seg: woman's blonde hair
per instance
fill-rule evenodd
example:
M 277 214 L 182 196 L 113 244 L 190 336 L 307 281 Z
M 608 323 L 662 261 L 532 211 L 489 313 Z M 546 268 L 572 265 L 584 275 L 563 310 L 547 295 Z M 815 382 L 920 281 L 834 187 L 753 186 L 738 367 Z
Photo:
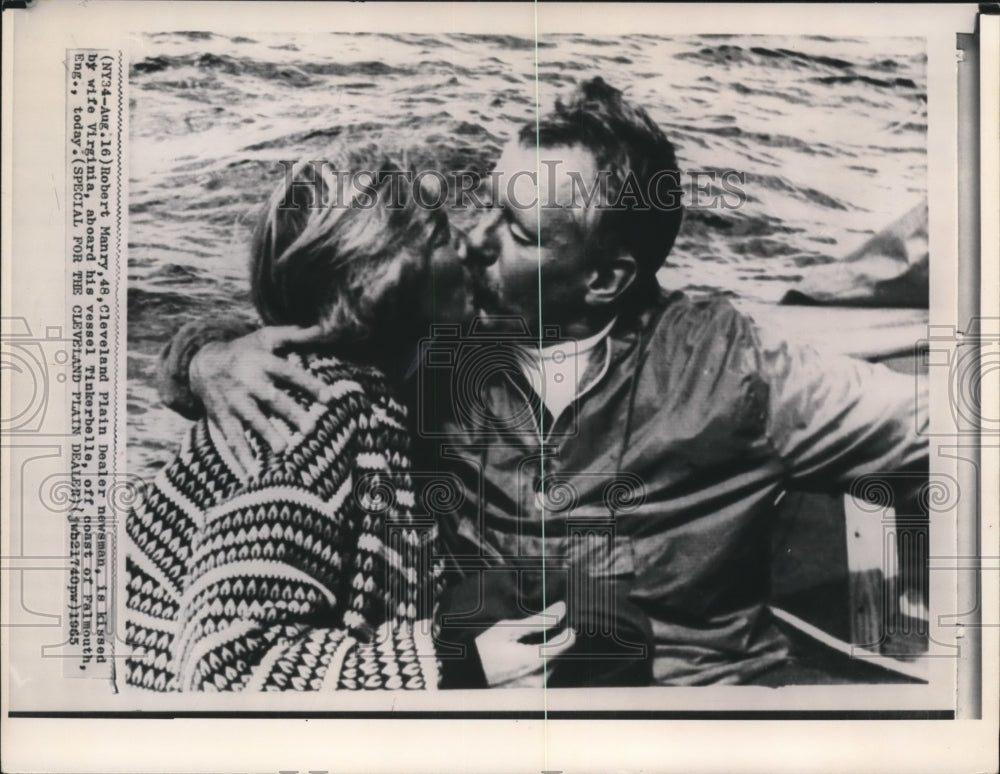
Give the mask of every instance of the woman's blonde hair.
M 448 237 L 448 219 L 443 210 L 423 207 L 411 188 L 414 177 L 405 165 L 373 149 L 363 149 L 346 158 L 348 169 L 338 168 L 331 162 L 302 161 L 285 170 L 285 179 L 271 195 L 252 235 L 250 270 L 253 301 L 266 325 L 321 325 L 329 331 L 332 340 L 362 343 L 374 339 L 379 333 L 410 322 L 404 318 L 419 301 L 400 292 L 406 282 L 416 277 L 430 251 Z

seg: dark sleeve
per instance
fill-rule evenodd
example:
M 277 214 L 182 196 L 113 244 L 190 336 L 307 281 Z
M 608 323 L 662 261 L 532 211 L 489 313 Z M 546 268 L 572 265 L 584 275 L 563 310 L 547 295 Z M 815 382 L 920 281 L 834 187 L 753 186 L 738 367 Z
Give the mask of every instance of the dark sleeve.
M 489 608 L 491 600 L 486 599 L 480 586 L 482 578 L 480 574 L 473 573 L 468 577 L 447 587 L 442 591 L 437 609 L 440 685 L 441 689 L 489 688 L 475 639 L 491 625 L 502 618 Z M 476 622 L 471 625 L 467 622 L 471 610 L 476 612 Z M 463 618 L 467 621 L 456 622 L 454 617 Z
M 216 341 L 230 341 L 249 333 L 258 327 L 255 323 L 241 319 L 195 321 L 184 325 L 165 346 L 160 355 L 157 380 L 157 388 L 164 405 L 185 417 L 194 420 L 200 418 L 204 412 L 204 408 L 190 390 L 189 369 L 193 357 L 205 343 Z
M 811 346 L 784 341 L 765 331 L 758 331 L 759 363 L 769 387 L 768 437 L 787 468 L 792 481 L 806 489 L 850 492 L 853 484 L 862 476 L 907 472 L 914 475 L 894 479 L 891 484 L 902 491 L 920 485 L 919 474 L 926 474 L 928 465 L 927 414 L 927 379 L 890 371 L 886 366 L 844 356 L 823 353 Z

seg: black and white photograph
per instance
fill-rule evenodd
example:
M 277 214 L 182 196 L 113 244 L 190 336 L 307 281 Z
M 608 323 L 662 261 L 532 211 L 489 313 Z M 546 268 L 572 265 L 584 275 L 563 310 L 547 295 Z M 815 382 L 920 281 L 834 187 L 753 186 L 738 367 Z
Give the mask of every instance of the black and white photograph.
M 920 658 L 928 651 L 927 502 L 926 383 L 914 349 L 928 310 L 926 57 L 922 39 L 715 35 L 660 37 L 354 34 L 237 36 L 183 30 L 147 36 L 130 65 L 129 468 L 154 482 L 129 521 L 128 684 L 157 691 L 427 688 L 904 684 L 926 682 Z M 901 524 L 884 526 L 882 513 L 893 505 Z M 875 546 L 851 538 L 852 519 Z M 887 536 L 899 559 L 884 566 Z
M 5 202 L 5 222 L 24 223 L 13 253 L 44 255 L 33 272 L 5 261 L 4 366 L 8 575 L 6 719 L 122 724 L 181 722 L 210 735 L 218 723 L 261 724 L 225 767 L 268 745 L 263 771 L 284 747 L 277 728 L 350 738 L 350 753 L 379 737 L 379 724 L 408 721 L 390 755 L 442 728 L 487 723 L 499 734 L 530 734 L 537 756 L 512 741 L 489 745 L 541 772 L 592 770 L 575 729 L 672 722 L 698 721 L 687 743 L 740 724 L 756 761 L 753 722 L 847 721 L 878 745 L 876 724 L 995 722 L 996 577 L 995 495 L 989 489 L 996 381 L 995 257 L 986 260 L 989 145 L 978 146 L 983 58 L 974 8 L 945 34 L 909 7 L 865 9 L 826 24 L 770 6 L 701 8 L 615 4 L 291 4 L 229 3 L 134 4 L 116 29 L 54 33 L 47 91 L 18 91 L 22 115 L 53 112 L 52 130 L 11 132 L 26 161 L 59 150 L 18 200 L 54 199 L 39 212 Z M 338 763 L 290 754 L 280 770 L 376 770 L 347 755 Z M 21 9 L 19 40 L 45 40 Z M 642 770 L 699 770 L 690 757 Z M 623 771 L 650 748 L 623 752 Z

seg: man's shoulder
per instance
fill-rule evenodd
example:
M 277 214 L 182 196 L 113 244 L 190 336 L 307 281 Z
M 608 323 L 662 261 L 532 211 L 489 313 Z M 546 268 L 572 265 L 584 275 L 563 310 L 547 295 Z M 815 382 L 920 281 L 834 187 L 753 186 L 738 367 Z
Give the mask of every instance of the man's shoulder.
M 647 323 L 647 335 L 659 341 L 661 352 L 666 344 L 669 348 L 694 351 L 708 346 L 713 349 L 725 349 L 753 347 L 756 341 L 754 323 L 749 317 L 738 310 L 727 296 L 715 295 L 699 298 L 690 298 L 681 291 L 663 294 L 654 305 Z
M 664 297 L 649 319 L 640 343 L 645 353 L 637 362 L 641 377 L 636 394 L 642 402 L 642 410 L 662 417 L 668 412 L 671 422 L 693 428 L 717 421 L 719 427 L 728 427 L 741 438 L 758 438 L 762 430 L 760 404 L 766 394 L 765 376 L 762 370 L 758 337 L 752 320 L 738 310 L 728 298 L 716 296 L 692 299 L 681 293 L 673 293 Z

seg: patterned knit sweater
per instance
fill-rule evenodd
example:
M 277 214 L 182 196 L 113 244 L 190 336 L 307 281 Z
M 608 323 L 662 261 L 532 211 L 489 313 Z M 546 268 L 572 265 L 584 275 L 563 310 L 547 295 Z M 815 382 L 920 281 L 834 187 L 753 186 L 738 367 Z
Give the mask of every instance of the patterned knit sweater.
M 155 691 L 393 689 L 437 688 L 439 670 L 432 643 L 430 602 L 441 573 L 432 560 L 434 526 L 413 519 L 414 496 L 410 479 L 405 411 L 394 399 L 380 373 L 319 354 L 289 356 L 325 381 L 334 397 L 323 404 L 293 395 L 316 419 L 314 430 L 294 437 L 284 452 L 275 455 L 254 433 L 247 433 L 260 470 L 244 475 L 205 419 L 193 425 L 176 458 L 158 474 L 128 518 L 126 638 L 132 653 L 126 660 L 126 680 L 130 685 Z

